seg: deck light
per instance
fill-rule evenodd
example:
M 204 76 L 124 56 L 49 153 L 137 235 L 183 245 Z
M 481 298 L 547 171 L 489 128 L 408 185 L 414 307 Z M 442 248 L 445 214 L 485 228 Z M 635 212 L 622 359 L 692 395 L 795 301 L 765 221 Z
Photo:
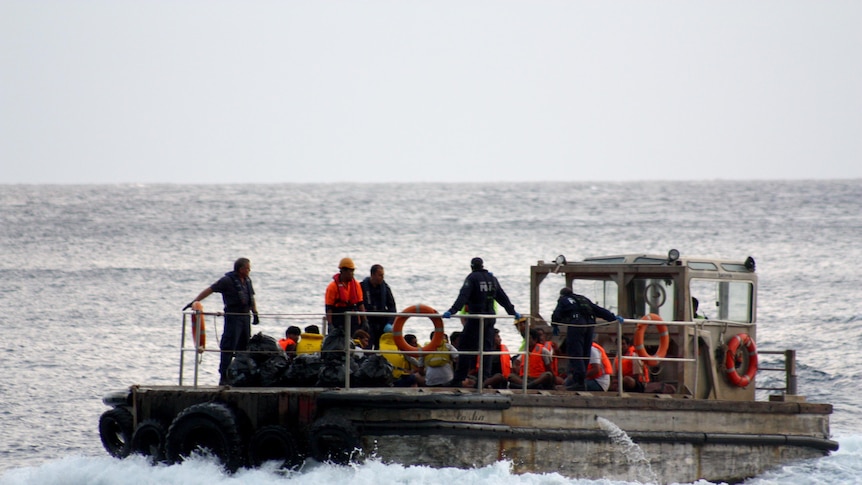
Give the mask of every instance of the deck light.
M 750 256 L 745 260 L 744 264 L 745 268 L 752 272 L 754 272 L 756 267 L 756 264 L 754 258 Z
M 679 251 L 676 249 L 671 249 L 668 253 L 668 262 L 669 264 L 674 262 L 679 259 L 680 255 Z
M 565 256 L 561 254 L 562 255 L 558 255 L 555 260 L 555 264 L 560 265 L 564 265 L 566 264 L 566 260 Z

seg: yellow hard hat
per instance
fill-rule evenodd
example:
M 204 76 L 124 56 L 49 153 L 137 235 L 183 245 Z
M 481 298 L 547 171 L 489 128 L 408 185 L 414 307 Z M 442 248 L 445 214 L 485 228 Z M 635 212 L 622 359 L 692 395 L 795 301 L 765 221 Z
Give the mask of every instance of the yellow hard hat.
M 339 264 L 339 268 L 355 269 L 355 265 L 352 259 L 348 257 L 345 257 L 340 260 Z

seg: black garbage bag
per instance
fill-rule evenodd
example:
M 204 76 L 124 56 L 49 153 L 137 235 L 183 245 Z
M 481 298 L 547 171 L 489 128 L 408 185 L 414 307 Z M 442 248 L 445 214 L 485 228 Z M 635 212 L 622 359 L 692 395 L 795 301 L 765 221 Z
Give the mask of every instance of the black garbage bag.
M 318 379 L 314 386 L 321 387 L 343 387 L 345 384 L 345 367 L 343 359 L 343 352 L 341 352 L 342 360 L 330 358 L 323 360 L 323 364 L 318 375 Z M 354 359 L 350 359 L 350 369 L 347 371 L 352 375 L 358 368 L 358 362 Z M 350 384 L 353 385 L 353 380 Z
M 282 377 L 281 385 L 285 386 L 304 387 L 308 387 L 312 386 L 317 382 L 319 373 L 322 366 L 322 360 L 320 356 L 316 354 L 299 354 L 292 362 Z
M 264 363 L 272 356 L 281 354 L 282 352 L 277 342 L 273 337 L 265 335 L 261 332 L 260 332 L 251 337 L 248 344 L 248 350 L 255 363 L 259 365 Z
M 335 327 L 337 328 L 332 328 L 324 340 L 321 348 L 324 361 L 337 360 L 344 361 L 345 335 L 343 329 Z M 355 349 L 355 345 L 352 340 L 349 343 L 351 349 Z
M 278 354 L 269 357 L 264 363 L 259 365 L 260 386 L 265 387 L 279 386 L 287 369 L 289 368 L 290 364 L 286 357 L 282 354 Z
M 361 387 L 386 387 L 390 386 L 393 380 L 393 372 L 394 368 L 386 358 L 379 354 L 372 354 L 360 360 L 358 368 L 354 374 L 354 381 L 356 386 Z
M 227 371 L 227 380 L 229 385 L 237 387 L 251 387 L 258 386 L 260 379 L 258 367 L 254 360 L 249 354 L 238 352 L 230 364 Z

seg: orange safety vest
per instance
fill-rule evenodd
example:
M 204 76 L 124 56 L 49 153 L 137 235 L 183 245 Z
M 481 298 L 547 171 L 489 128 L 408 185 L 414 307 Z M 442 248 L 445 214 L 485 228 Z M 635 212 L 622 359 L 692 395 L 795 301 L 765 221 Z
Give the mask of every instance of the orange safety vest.
M 601 355 L 601 361 L 602 367 L 601 372 L 595 377 L 597 378 L 607 374 L 609 375 L 613 373 L 613 367 L 603 347 L 594 342 L 593 341 L 592 346 L 600 351 Z M 590 365 L 595 366 L 595 363 Z
M 552 358 L 551 369 L 550 369 L 555 376 L 559 376 L 558 363 L 558 357 L 556 357 L 558 353 L 556 350 L 552 341 L 547 340 L 544 345 L 551 353 L 554 357 Z
M 495 357 L 500 357 L 501 372 L 504 378 L 508 378 L 511 373 L 511 356 L 507 353 Z M 509 352 L 507 347 L 502 343 L 499 350 L 501 352 Z M 478 372 L 479 366 L 479 360 L 477 357 L 476 371 Z M 532 361 L 531 366 L 532 368 Z
M 622 361 L 622 372 L 624 377 L 626 376 L 635 377 L 633 364 L 634 365 L 636 361 L 626 359 Z M 642 366 L 642 372 L 637 377 L 640 382 L 645 383 L 649 383 L 649 373 L 643 364 L 637 361 L 638 364 Z M 623 356 L 632 356 L 636 355 L 635 348 L 632 344 L 625 352 Z M 613 364 L 613 368 L 616 369 L 618 365 L 618 359 L 616 356 Z
M 359 304 L 363 302 L 363 293 L 360 285 L 354 278 L 347 282 L 341 282 L 339 273 L 333 276 L 333 281 L 327 286 L 325 294 L 325 304 L 337 307 L 351 307 Z
M 545 364 L 542 351 L 545 347 L 541 344 L 536 344 L 529 355 L 529 377 L 538 377 L 543 373 L 550 370 Z M 519 375 L 524 376 L 524 367 L 523 358 L 519 368 Z
M 296 345 L 296 343 L 293 339 L 289 338 L 283 338 L 278 341 L 278 345 L 282 350 L 286 350 L 287 346 L 290 345 Z

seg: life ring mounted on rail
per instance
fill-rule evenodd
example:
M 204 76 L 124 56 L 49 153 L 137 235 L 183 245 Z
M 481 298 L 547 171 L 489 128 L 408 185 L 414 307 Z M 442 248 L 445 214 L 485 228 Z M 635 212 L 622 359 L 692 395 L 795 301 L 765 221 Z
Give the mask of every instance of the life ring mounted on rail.
M 725 359 L 725 372 L 727 377 L 731 384 L 740 387 L 747 387 L 753 380 L 756 374 L 758 366 L 758 359 L 755 341 L 747 334 L 741 333 L 733 337 L 728 341 Z M 748 353 L 748 363 L 747 368 L 744 374 L 740 374 L 736 366 L 736 356 L 737 352 L 741 346 L 745 347 Z
M 670 341 L 668 329 L 667 325 L 661 324 L 655 324 L 657 330 L 660 338 L 659 347 L 655 354 L 652 355 L 647 352 L 644 346 L 645 334 L 649 324 L 638 323 L 634 337 L 634 344 L 637 354 L 641 357 L 650 358 L 648 357 L 663 358 L 667 355 Z M 640 318 L 641 320 L 662 321 L 661 317 L 654 313 L 650 313 Z M 656 366 L 660 361 L 648 360 L 643 362 L 649 366 Z
M 199 353 L 203 353 L 206 346 L 206 340 L 205 321 L 203 311 L 203 305 L 199 300 L 192 303 L 192 309 L 195 313 L 191 314 L 191 328 L 193 341 Z M 200 338 L 198 341 L 197 327 L 198 319 L 199 318 Z
M 403 327 L 409 316 L 399 316 L 395 318 L 393 325 L 393 339 L 397 347 L 403 351 L 418 351 L 420 348 L 412 346 L 405 341 L 403 334 Z M 434 325 L 434 335 L 430 343 L 421 348 L 422 351 L 428 352 L 436 350 L 443 341 L 445 331 L 442 317 L 429 317 Z M 406 308 L 400 313 L 438 314 L 438 312 L 431 307 L 423 304 L 416 304 Z

